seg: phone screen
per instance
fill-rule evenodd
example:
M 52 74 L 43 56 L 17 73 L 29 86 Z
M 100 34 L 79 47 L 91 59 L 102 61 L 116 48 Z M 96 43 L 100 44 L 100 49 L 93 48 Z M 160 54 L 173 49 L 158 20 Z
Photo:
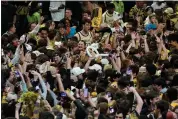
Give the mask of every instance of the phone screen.
M 110 113 L 114 113 L 114 108 L 113 107 L 109 107 L 109 109 Z
M 20 75 L 18 71 L 15 71 L 15 73 L 16 77 L 20 77 Z
M 111 93 L 109 92 L 107 92 L 108 97 L 111 97 Z
M 88 89 L 86 87 L 84 90 L 84 97 L 88 97 Z
M 126 72 L 127 75 L 131 75 L 132 71 L 131 69 L 128 69 Z
M 61 92 L 60 96 L 61 94 L 61 97 L 66 97 L 67 96 L 65 92 Z

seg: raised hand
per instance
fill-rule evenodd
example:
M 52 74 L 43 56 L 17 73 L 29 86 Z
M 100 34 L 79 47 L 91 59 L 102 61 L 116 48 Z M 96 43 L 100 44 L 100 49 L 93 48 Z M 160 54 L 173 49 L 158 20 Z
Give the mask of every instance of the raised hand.
M 16 106 L 16 110 L 19 110 L 21 106 L 21 103 L 18 103 L 14 106 Z
M 37 71 L 33 70 L 32 69 L 31 74 L 32 74 L 36 76 L 40 75 L 39 74 Z

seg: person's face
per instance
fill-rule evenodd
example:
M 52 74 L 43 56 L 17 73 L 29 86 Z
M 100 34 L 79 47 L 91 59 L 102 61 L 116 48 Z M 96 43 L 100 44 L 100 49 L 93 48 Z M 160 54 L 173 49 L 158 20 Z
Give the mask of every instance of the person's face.
M 152 17 L 151 20 L 152 23 L 156 23 L 156 17 Z
M 16 32 L 16 28 L 14 24 L 13 27 L 12 26 L 10 30 L 13 34 L 14 33 Z
M 47 31 L 46 30 L 42 30 L 40 34 L 41 36 L 41 38 L 47 39 L 48 35 Z
M 59 28 L 59 31 L 62 36 L 65 32 L 65 29 L 63 28 Z
M 158 96 L 154 98 L 152 98 L 154 99 L 150 102 L 154 105 L 159 101 L 161 100 L 159 96 Z
M 116 113 L 115 119 L 124 119 L 123 114 L 121 113 L 117 114 Z
M 56 23 L 52 22 L 50 27 L 52 31 L 53 30 L 55 29 L 55 24 Z
M 129 31 L 132 27 L 132 25 L 128 24 L 126 26 L 126 30 Z
M 159 23 L 159 26 L 157 26 L 161 29 L 164 29 L 166 25 L 166 23 Z
M 143 8 L 144 4 L 144 2 L 140 1 L 138 2 L 136 2 L 137 7 L 139 8 Z
M 90 16 L 86 13 L 83 13 L 83 19 L 88 19 L 89 17 Z
M 54 61 L 57 65 L 60 61 L 61 59 L 62 58 L 57 55 L 55 55 L 54 60 Z
M 80 51 L 84 50 L 85 46 L 84 42 L 80 41 L 78 44 L 78 48 Z
M 13 42 L 13 46 L 17 47 L 19 44 L 19 42 L 17 38 L 15 38 L 14 40 L 13 38 L 12 44 Z
M 88 32 L 90 30 L 91 24 L 89 23 L 85 23 L 83 26 L 85 32 Z
M 157 91 L 160 91 L 161 90 L 161 86 L 156 85 L 154 86 Z
M 65 14 L 66 18 L 70 18 L 72 15 L 72 14 L 71 10 L 66 10 Z
M 148 16 L 149 15 L 153 13 L 151 8 L 149 8 L 147 12 Z
M 67 27 L 70 27 L 70 21 L 68 20 L 66 20 L 65 23 Z
M 178 44 L 176 41 L 171 41 L 169 44 L 174 47 L 176 47 Z
M 108 9 L 108 13 L 110 14 L 114 14 L 113 13 L 115 9 L 113 7 L 112 9 Z
M 34 24 L 33 22 L 30 27 L 30 31 L 32 31 L 36 26 L 35 22 Z

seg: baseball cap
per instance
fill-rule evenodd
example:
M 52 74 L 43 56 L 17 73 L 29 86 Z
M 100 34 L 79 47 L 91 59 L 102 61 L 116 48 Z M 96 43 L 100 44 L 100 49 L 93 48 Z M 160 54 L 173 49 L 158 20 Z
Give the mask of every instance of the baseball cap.
M 169 14 L 173 14 L 174 12 L 172 8 L 170 7 L 169 7 L 163 12 Z
M 71 70 L 71 74 L 75 75 L 76 76 L 77 76 L 84 73 L 85 71 L 85 69 L 81 69 L 80 67 L 76 67 Z
M 94 64 L 94 65 L 89 67 L 90 71 L 91 70 L 101 71 L 102 69 L 102 67 L 98 64 Z

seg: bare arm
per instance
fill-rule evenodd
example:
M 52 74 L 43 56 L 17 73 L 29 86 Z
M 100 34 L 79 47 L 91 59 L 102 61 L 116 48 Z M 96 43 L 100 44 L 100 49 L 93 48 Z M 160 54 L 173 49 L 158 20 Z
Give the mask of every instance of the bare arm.
M 17 103 L 16 105 L 15 112 L 15 118 L 18 119 L 19 119 L 19 110 L 21 106 L 21 103 Z
M 121 66 L 121 62 L 120 53 L 117 53 L 116 60 L 116 64 L 118 68 L 118 72 L 120 72 Z
M 131 92 L 133 92 L 136 98 L 137 102 L 136 110 L 139 115 L 140 115 L 140 113 L 142 109 L 143 104 L 143 100 L 142 99 L 138 93 L 135 89 L 136 88 L 130 87 Z
M 112 48 L 115 49 L 117 46 L 117 34 L 114 34 L 114 36 L 112 44 Z
M 149 52 L 149 47 L 147 41 L 147 39 L 145 38 L 143 38 L 145 46 L 145 53 Z
M 116 70 L 119 72 L 120 72 L 120 70 L 117 65 L 114 59 L 114 57 L 110 58 L 114 68 Z
M 25 74 L 26 78 L 26 82 L 27 86 L 28 89 L 32 87 L 33 87 L 30 81 L 30 79 L 27 73 Z
M 37 73 L 39 72 L 34 71 L 30 72 L 34 75 L 38 76 L 40 83 L 42 87 L 43 93 L 41 94 L 44 99 L 46 99 L 47 93 L 47 88 L 45 84 L 43 79 L 42 78 L 41 74 Z
M 109 33 L 105 41 L 105 45 L 109 44 L 109 41 L 110 35 Z
M 14 15 L 13 18 L 13 24 L 16 24 L 16 15 Z
M 86 70 L 84 71 L 87 71 L 93 58 L 89 58 L 89 59 L 85 65 L 84 69 Z

